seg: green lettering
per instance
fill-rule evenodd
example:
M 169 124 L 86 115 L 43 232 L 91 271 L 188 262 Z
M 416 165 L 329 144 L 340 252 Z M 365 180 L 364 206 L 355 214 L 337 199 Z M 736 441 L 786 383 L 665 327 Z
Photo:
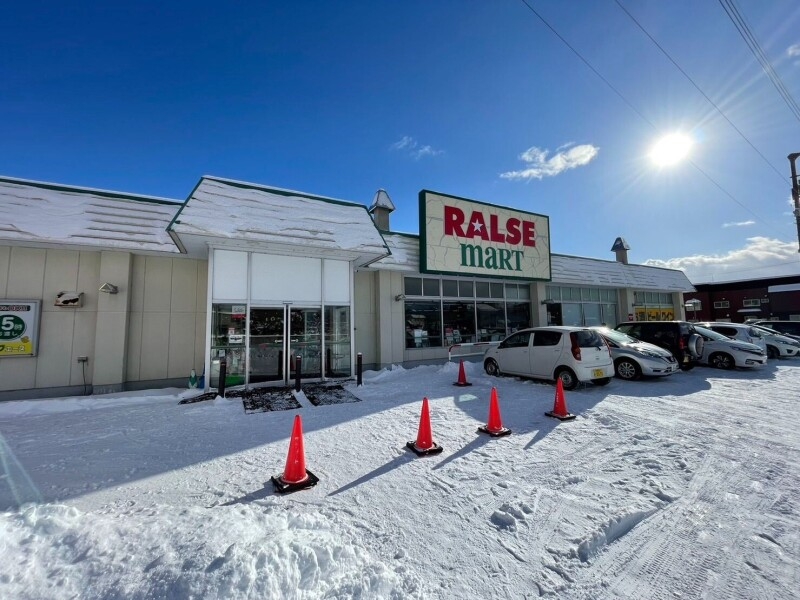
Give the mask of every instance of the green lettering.
M 508 269 L 506 270 L 512 270 L 510 262 L 512 251 L 507 249 L 500 249 L 500 270 Z
M 479 245 L 465 244 L 461 243 L 461 266 L 484 268 L 483 261 L 482 249 Z
M 497 261 L 497 253 L 495 247 L 489 247 L 485 249 L 485 268 L 490 269 L 496 270 L 501 267 L 499 267 Z

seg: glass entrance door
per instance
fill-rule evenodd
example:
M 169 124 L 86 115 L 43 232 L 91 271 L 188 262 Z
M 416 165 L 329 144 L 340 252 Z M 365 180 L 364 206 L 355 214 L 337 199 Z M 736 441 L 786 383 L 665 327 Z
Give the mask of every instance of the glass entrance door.
M 249 326 L 249 383 L 278 382 L 290 383 L 295 377 L 296 357 L 301 356 L 301 378 L 322 378 L 321 346 L 322 342 L 321 317 L 321 308 L 296 308 L 286 305 L 282 307 L 262 308 L 251 307 Z

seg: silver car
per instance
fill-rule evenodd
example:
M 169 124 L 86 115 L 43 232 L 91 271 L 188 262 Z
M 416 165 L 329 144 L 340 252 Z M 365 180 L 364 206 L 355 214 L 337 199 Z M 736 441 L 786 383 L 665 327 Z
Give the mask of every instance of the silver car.
M 757 325 L 752 325 L 752 327 L 760 331 L 767 345 L 767 354 L 768 358 L 773 359 L 784 357 L 795 357 L 800 356 L 800 341 L 793 339 L 765 326 Z
M 670 375 L 680 369 L 674 356 L 667 350 L 656 345 L 641 341 L 619 331 L 603 327 L 594 328 L 602 336 L 610 348 L 616 376 L 626 380 L 635 380 L 643 376 L 663 376 Z

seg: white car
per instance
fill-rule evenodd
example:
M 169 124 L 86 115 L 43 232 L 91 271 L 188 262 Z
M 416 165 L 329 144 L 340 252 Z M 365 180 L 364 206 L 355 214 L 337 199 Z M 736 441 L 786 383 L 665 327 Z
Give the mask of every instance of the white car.
M 751 325 L 728 322 L 701 322 L 695 324 L 719 333 L 729 338 L 757 345 L 767 352 L 767 344 L 759 330 Z
M 695 331 L 702 336 L 704 340 L 703 350 L 699 362 L 721 369 L 732 369 L 736 367 L 753 367 L 766 364 L 767 360 L 766 352 L 758 346 L 737 340 L 733 340 L 721 334 L 695 324 Z
M 565 390 L 574 389 L 580 382 L 591 382 L 596 385 L 606 385 L 614 374 L 614 367 L 609 347 L 601 336 L 594 330 L 582 327 L 548 326 L 521 330 L 507 337 L 497 346 L 489 348 L 484 355 L 484 367 L 488 375 L 496 376 L 507 374 L 550 380 L 560 379 Z
M 795 357 L 800 356 L 800 341 L 791 338 L 783 335 L 777 331 L 761 325 L 752 325 L 753 328 L 759 330 L 767 346 L 767 354 L 768 358 L 772 359 L 784 357 Z

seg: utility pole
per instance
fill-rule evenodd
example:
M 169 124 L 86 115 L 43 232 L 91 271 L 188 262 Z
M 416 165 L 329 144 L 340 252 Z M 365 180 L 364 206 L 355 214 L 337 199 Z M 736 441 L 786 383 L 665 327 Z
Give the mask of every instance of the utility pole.
M 798 252 L 800 252 L 800 184 L 798 180 L 796 165 L 797 158 L 800 157 L 800 153 L 793 153 L 788 155 L 788 159 L 790 163 L 792 184 L 792 195 L 794 206 L 794 212 L 798 234 L 798 241 L 799 247 Z

